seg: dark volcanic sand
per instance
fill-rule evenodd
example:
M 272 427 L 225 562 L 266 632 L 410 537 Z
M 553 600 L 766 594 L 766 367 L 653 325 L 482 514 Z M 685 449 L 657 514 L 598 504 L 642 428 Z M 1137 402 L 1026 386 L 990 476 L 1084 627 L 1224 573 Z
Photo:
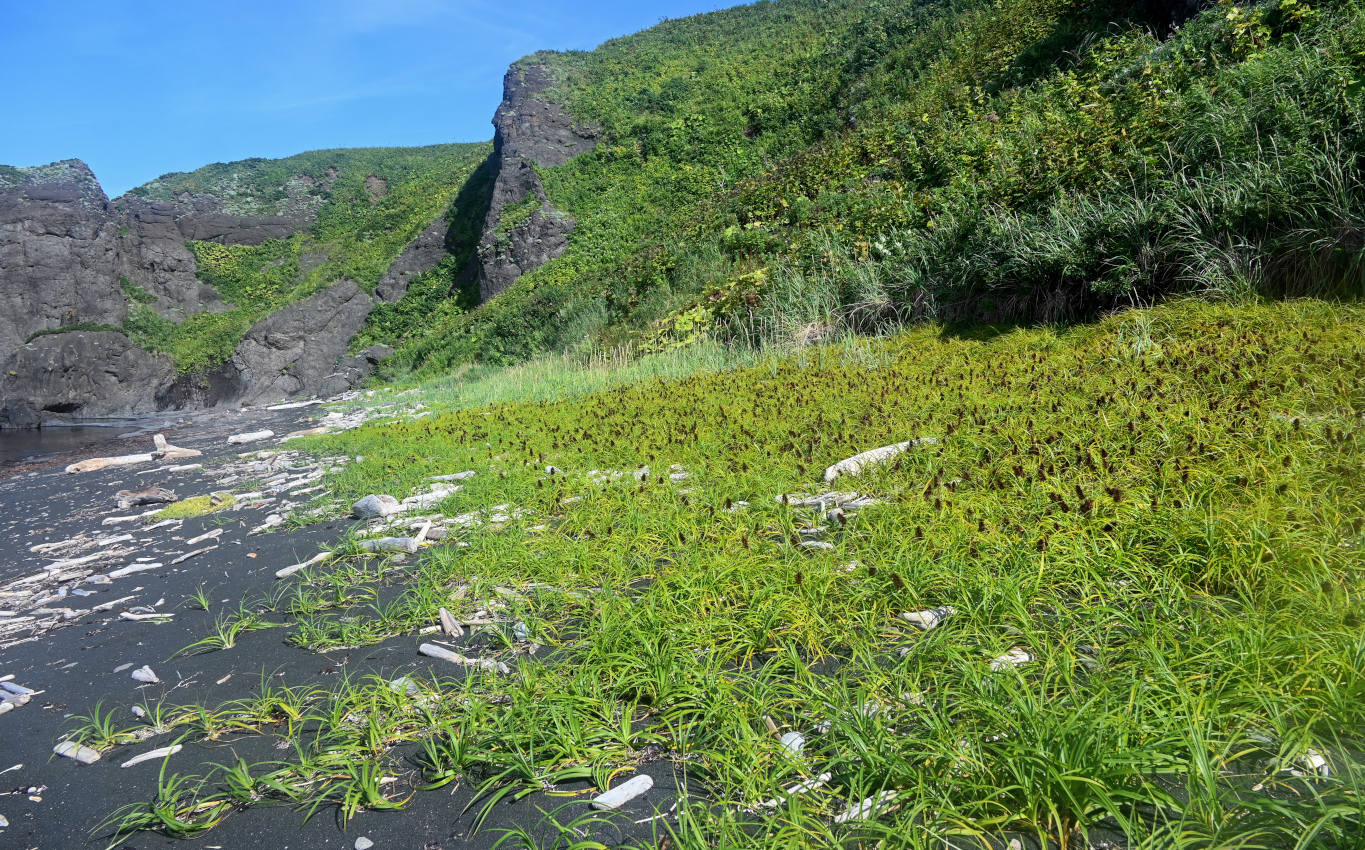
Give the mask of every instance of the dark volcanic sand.
M 149 508 L 118 509 L 111 496 L 124 487 L 167 486 L 185 498 L 219 489 L 205 472 L 142 474 L 160 463 L 67 475 L 65 464 L 92 456 L 89 452 L 75 456 L 51 455 L 34 464 L 0 468 L 0 583 L 39 571 L 55 558 L 29 554 L 29 546 L 85 533 L 95 536 L 136 533 L 138 551 L 101 567 L 108 570 L 141 556 L 164 555 L 166 560 L 188 549 L 183 541 L 220 526 L 226 529 L 218 548 L 176 566 L 127 576 L 104 586 L 88 586 L 99 595 L 52 604 L 80 609 L 135 593 L 138 598 L 108 612 L 86 615 L 38 640 L 0 650 L 0 673 L 42 693 L 0 718 L 0 771 L 22 764 L 0 775 L 0 812 L 11 824 L 0 832 L 0 848 L 76 849 L 110 847 L 111 835 L 98 827 L 117 808 L 153 797 L 161 759 L 121 770 L 123 760 L 175 742 L 175 733 L 115 748 L 89 767 L 51 753 L 74 716 L 89 714 L 97 703 L 116 710 L 120 729 L 138 725 L 130 706 L 165 698 L 174 705 L 200 701 L 210 705 L 251 695 L 267 676 L 282 684 L 333 687 L 342 676 L 460 675 L 448 666 L 418 656 L 416 634 L 372 646 L 321 655 L 284 644 L 285 628 L 244 634 L 233 649 L 171 658 L 177 651 L 205 637 L 219 613 L 277 586 L 273 571 L 305 559 L 345 533 L 350 522 L 338 519 L 301 529 L 246 536 L 272 509 L 246 510 L 187 520 L 181 528 L 142 532 L 129 526 L 100 527 L 102 517 L 139 513 Z M 402 812 L 362 812 L 342 829 L 336 810 L 323 808 L 305 824 L 304 813 L 275 804 L 235 813 L 203 837 L 189 842 L 144 832 L 112 845 L 133 850 L 168 847 L 245 848 L 351 848 L 357 836 L 367 836 L 377 849 L 490 847 L 508 826 L 519 825 L 547 838 L 554 833 L 534 828 L 545 811 L 572 804 L 560 817 L 565 822 L 588 812 L 587 797 L 532 795 L 516 804 L 499 807 L 475 837 L 469 838 L 475 811 L 464 812 L 473 795 L 467 785 L 418 793 Z M 269 427 L 279 434 L 310 426 L 321 407 L 281 412 L 213 412 L 164 431 L 171 444 L 204 450 L 205 458 L 172 462 L 212 464 L 245 451 L 277 448 L 274 439 L 246 446 L 227 446 L 227 435 Z M 654 776 L 656 787 L 627 806 L 618 828 L 598 829 L 597 838 L 608 844 L 637 842 L 663 832 L 664 822 L 633 824 L 673 805 L 677 786 L 671 763 L 663 760 L 640 769 Z M 260 762 L 276 757 L 271 737 L 246 736 L 215 742 L 184 741 L 185 749 L 171 758 L 166 772 L 201 773 L 211 763 Z M 117 618 L 130 605 L 150 605 L 163 598 L 158 610 L 176 612 L 171 623 L 131 622 Z M 99 444 L 99 456 L 150 451 L 150 435 Z M 115 667 L 150 664 L 163 683 L 143 686 Z M 207 613 L 186 605 L 200 585 L 207 589 L 216 609 Z

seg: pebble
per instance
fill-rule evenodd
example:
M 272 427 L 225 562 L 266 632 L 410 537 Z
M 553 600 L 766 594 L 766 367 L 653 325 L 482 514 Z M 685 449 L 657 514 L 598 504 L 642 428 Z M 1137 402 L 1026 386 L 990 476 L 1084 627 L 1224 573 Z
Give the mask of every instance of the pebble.
M 153 684 L 161 682 L 149 665 L 144 665 L 132 672 L 131 677 L 136 681 L 148 684 Z
M 374 845 L 373 841 L 366 837 L 362 836 L 356 839 L 354 843 L 354 850 L 370 850 Z
M 9 823 L 6 817 L 0 814 L 0 829 L 9 828 Z
M 594 798 L 591 802 L 592 808 L 600 810 L 614 810 L 649 791 L 653 786 L 653 778 L 647 775 L 641 774 Z

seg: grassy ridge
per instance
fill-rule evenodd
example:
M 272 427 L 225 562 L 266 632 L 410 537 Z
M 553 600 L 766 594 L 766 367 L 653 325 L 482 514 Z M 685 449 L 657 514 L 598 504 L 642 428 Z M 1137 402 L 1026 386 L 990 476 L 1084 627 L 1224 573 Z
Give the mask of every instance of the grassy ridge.
M 191 736 L 286 728 L 297 749 L 282 761 L 169 778 L 153 806 L 128 809 L 124 826 L 193 832 L 256 800 L 338 805 L 342 813 L 399 805 L 413 785 L 461 783 L 481 791 L 475 809 L 495 818 L 499 803 L 561 782 L 617 783 L 650 753 L 663 753 L 690 777 L 690 793 L 648 846 L 824 846 L 856 838 L 901 847 L 981 846 L 971 836 L 1035 835 L 1066 847 L 1105 835 L 1132 847 L 1353 847 L 1365 824 L 1362 592 L 1365 311 L 1295 300 L 1247 307 L 1188 302 L 1118 316 L 1091 327 L 956 334 L 942 326 L 764 359 L 746 368 L 612 388 L 586 397 L 476 408 L 317 440 L 319 449 L 365 456 L 335 478 L 343 502 L 374 490 L 404 495 L 432 474 L 478 470 L 442 507 L 449 516 L 504 505 L 502 522 L 456 534 L 469 548 L 437 545 L 414 563 L 366 559 L 347 549 L 271 598 L 245 605 L 243 616 L 291 619 L 288 640 L 319 649 L 376 642 L 433 624 L 438 609 L 495 611 L 496 627 L 464 642 L 462 653 L 512 666 L 513 674 L 422 680 L 409 698 L 379 680 L 326 688 L 272 686 L 231 706 L 158 709 Z M 862 449 L 931 436 L 887 466 L 835 484 L 877 500 L 860 511 L 829 515 L 774 499 L 780 494 L 820 492 L 823 468 Z M 796 781 L 830 773 L 829 785 L 762 813 L 759 805 Z M 899 615 L 945 605 L 955 610 L 939 628 L 921 633 Z M 800 756 L 786 755 L 764 720 L 808 738 Z M 892 794 L 871 816 L 836 821 L 849 802 Z M 424 778 L 409 778 L 398 766 L 409 746 L 421 746 Z M 1023 649 L 1028 663 L 995 671 L 990 660 Z M 562 823 L 581 813 L 582 799 L 557 812 Z
M 695 308 L 711 292 L 762 268 L 770 281 L 759 302 L 713 319 L 720 332 L 782 334 L 814 320 L 870 330 L 917 318 L 1067 319 L 1184 290 L 1214 295 L 1360 293 L 1359 239 L 1365 208 L 1361 192 L 1363 17 L 1357 2 L 1217 4 L 1172 33 L 1140 4 L 1035 0 L 925 4 L 886 0 L 788 1 L 747 6 L 665 24 L 586 53 L 537 54 L 524 61 L 548 64 L 560 81 L 553 93 L 575 116 L 603 125 L 608 140 L 595 152 L 542 175 L 551 201 L 580 222 L 566 253 L 473 314 L 449 308 L 403 350 L 399 361 L 427 375 L 467 361 L 508 362 L 589 339 L 606 347 L 650 336 L 656 323 Z
M 167 175 L 131 193 L 155 199 L 171 198 L 182 192 L 214 194 L 227 200 L 226 211 L 242 215 L 273 215 L 283 213 L 293 204 L 317 209 L 313 226 L 284 240 L 272 239 L 256 246 L 192 242 L 200 279 L 214 286 L 233 309 L 227 312 L 198 314 L 178 322 L 162 317 L 146 305 L 133 305 L 126 327 L 132 339 L 143 347 L 172 355 L 182 373 L 194 372 L 224 362 L 253 323 L 290 304 L 341 280 L 351 280 L 370 292 L 409 242 L 446 211 L 491 149 L 487 143 L 408 148 L 383 148 L 317 151 L 279 160 L 253 160 L 208 166 L 193 173 Z M 394 331 L 371 333 L 372 341 L 392 341 Z

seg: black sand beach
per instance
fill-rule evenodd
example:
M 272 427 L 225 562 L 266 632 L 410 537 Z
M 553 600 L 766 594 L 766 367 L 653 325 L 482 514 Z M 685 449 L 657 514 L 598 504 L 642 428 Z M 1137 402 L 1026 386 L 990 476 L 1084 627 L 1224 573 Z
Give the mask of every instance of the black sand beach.
M 68 475 L 65 465 L 92 453 L 58 453 L 1 470 L 0 586 L 42 571 L 63 553 L 34 554 L 31 547 L 82 535 L 99 540 L 131 533 L 133 539 L 94 550 L 112 553 L 86 565 L 98 572 L 113 572 L 140 557 L 167 564 L 181 554 L 218 544 L 176 565 L 133 573 L 102 584 L 70 583 L 71 593 L 39 610 L 71 609 L 49 629 L 10 631 L 0 647 L 0 676 L 39 693 L 0 719 L 4 743 L 0 750 L 0 813 L 10 824 L 0 832 L 0 847 L 52 850 L 116 847 L 140 850 L 187 845 L 185 840 L 145 832 L 116 842 L 103 822 L 120 807 L 153 798 L 163 759 L 153 759 L 125 769 L 119 764 L 143 752 L 181 742 L 185 748 L 167 761 L 166 773 L 203 773 L 208 765 L 269 761 L 284 737 L 230 734 L 217 741 L 180 740 L 178 731 L 110 750 L 89 766 L 53 754 L 53 748 L 81 715 L 112 710 L 120 728 L 138 725 L 134 705 L 203 703 L 210 706 L 258 692 L 263 683 L 331 687 L 345 677 L 421 675 L 432 678 L 460 676 L 450 666 L 417 655 L 418 636 L 396 637 L 378 645 L 320 654 L 284 643 L 282 627 L 252 632 L 227 651 L 176 654 L 208 635 L 219 611 L 234 609 L 242 598 L 277 587 L 275 570 L 305 560 L 347 532 L 349 517 L 248 535 L 272 511 L 268 505 L 188 519 L 183 524 L 148 530 L 142 522 L 105 526 L 103 519 L 140 513 L 158 506 L 119 510 L 113 494 L 123 488 L 169 487 L 183 499 L 219 490 L 215 469 L 244 453 L 277 448 L 277 438 L 243 446 L 226 444 L 228 435 L 268 428 L 279 434 L 312 426 L 321 408 L 216 413 L 194 417 L 162 432 L 173 445 L 202 450 L 203 457 L 171 464 L 204 463 L 203 470 L 158 473 L 159 462 Z M 510 824 L 535 834 L 543 813 L 569 804 L 568 820 L 588 812 L 587 797 L 535 795 L 501 807 L 471 836 L 478 806 L 466 811 L 473 789 L 459 784 L 415 795 L 402 812 L 362 812 L 343 828 L 337 811 L 320 810 L 305 822 L 305 812 L 262 804 L 232 815 L 189 847 L 350 848 L 363 835 L 380 848 L 490 847 Z M 650 816 L 670 807 L 676 787 L 671 765 L 665 762 L 642 767 L 657 781 L 652 791 L 630 803 L 615 825 L 600 825 L 595 837 L 608 844 L 650 836 L 663 825 Z M 101 456 L 148 451 L 151 437 L 143 434 L 98 444 Z M 175 615 L 168 621 L 128 621 L 120 614 L 141 605 Z M 417 762 L 409 760 L 411 772 L 398 778 L 398 787 L 415 789 L 422 784 Z M 150 666 L 161 681 L 143 685 L 129 676 L 142 665 Z M 202 587 L 217 610 L 205 613 L 190 602 Z M 221 527 L 221 536 L 201 546 L 186 543 Z M 104 612 L 91 609 L 107 602 L 117 602 Z

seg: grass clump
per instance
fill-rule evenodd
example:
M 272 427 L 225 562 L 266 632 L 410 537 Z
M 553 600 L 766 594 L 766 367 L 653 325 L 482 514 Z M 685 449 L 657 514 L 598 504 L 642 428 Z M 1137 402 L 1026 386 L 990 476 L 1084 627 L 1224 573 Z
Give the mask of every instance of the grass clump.
M 1365 310 L 1315 301 L 1236 305 L 1189 301 L 1067 329 L 922 327 L 896 336 L 766 355 L 737 368 L 605 386 L 593 393 L 474 407 L 314 440 L 315 447 L 365 458 L 335 475 L 338 498 L 415 489 L 430 475 L 477 469 L 446 510 L 483 517 L 407 563 L 339 552 L 327 566 L 308 569 L 271 603 L 296 643 L 324 651 L 409 635 L 414 648 L 441 608 L 492 624 L 460 643 L 461 654 L 512 672 L 447 667 L 396 685 L 380 678 L 324 687 L 272 680 L 247 700 L 175 712 L 183 731 L 213 740 L 229 731 L 289 729 L 295 752 L 251 772 L 260 800 L 343 812 L 398 806 L 421 786 L 464 786 L 473 825 L 494 828 L 506 802 L 576 782 L 601 788 L 661 757 L 688 781 L 675 813 L 656 820 L 651 847 L 817 847 L 863 839 L 890 847 L 999 846 L 1014 837 L 1068 847 L 1108 841 L 1131 847 L 1352 847 L 1365 826 L 1363 586 L 1365 582 L 1365 399 L 1359 391 Z M 198 791 L 177 811 L 191 815 L 240 801 L 238 777 L 211 766 L 182 780 Z M 824 486 L 825 467 L 869 448 L 931 436 L 884 465 Z M 922 632 L 901 615 L 930 608 L 953 609 L 941 626 Z M 771 728 L 806 736 L 800 753 L 786 752 Z M 795 496 L 829 491 L 830 504 L 804 508 Z M 148 826 L 145 806 L 130 811 L 124 827 Z M 790 796 L 785 789 L 820 777 L 819 788 Z M 832 509 L 852 491 L 874 501 Z M 422 778 L 404 773 L 417 749 Z M 850 803 L 883 801 L 852 817 Z M 589 813 L 579 799 L 561 817 Z
M 185 519 L 202 516 L 231 508 L 236 502 L 235 495 L 225 492 L 187 498 L 171 504 L 149 517 L 150 522 L 168 519 Z

